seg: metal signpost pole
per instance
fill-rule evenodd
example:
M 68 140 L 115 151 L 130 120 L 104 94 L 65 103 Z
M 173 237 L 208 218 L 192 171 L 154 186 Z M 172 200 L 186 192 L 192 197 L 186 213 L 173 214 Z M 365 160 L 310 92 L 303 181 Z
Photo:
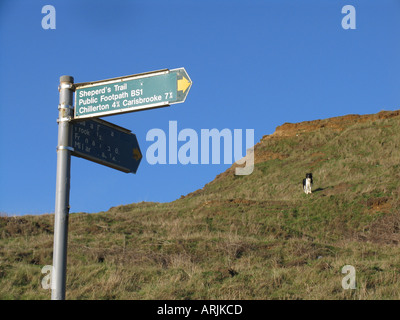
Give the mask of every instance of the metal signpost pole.
M 73 85 L 74 79 L 70 76 L 61 76 L 59 89 L 60 95 L 59 105 L 58 132 L 57 161 L 56 192 L 55 211 L 54 234 L 53 264 L 51 287 L 52 289 L 51 300 L 65 300 L 66 274 L 67 246 L 69 209 L 70 175 L 71 151 L 74 151 L 70 146 L 70 122 L 73 116 Z

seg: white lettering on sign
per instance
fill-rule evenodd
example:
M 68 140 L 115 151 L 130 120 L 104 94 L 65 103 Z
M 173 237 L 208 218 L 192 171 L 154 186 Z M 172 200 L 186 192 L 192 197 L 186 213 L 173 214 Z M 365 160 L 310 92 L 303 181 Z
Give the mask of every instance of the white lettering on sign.
M 115 92 L 116 91 L 127 90 L 127 83 L 126 83 L 122 85 L 114 85 Z
M 111 100 L 115 101 L 120 99 L 127 98 L 129 96 L 127 92 L 123 92 L 119 94 L 112 94 L 108 96 L 102 95 L 100 96 L 100 100 L 101 102 L 105 101 L 109 101 Z
M 97 103 L 98 101 L 98 99 L 93 97 L 89 98 L 83 99 L 79 99 L 79 105 L 84 105 Z
M 123 100 L 122 105 L 125 106 L 131 106 L 140 104 L 144 103 L 148 103 L 159 102 L 162 100 L 162 96 L 160 95 L 154 95 L 151 97 L 141 98 L 137 98 L 130 100 Z
M 104 143 L 103 134 L 109 137 L 115 137 L 114 131 L 102 130 L 100 125 L 95 126 L 91 123 L 83 122 L 77 124 L 73 126 L 73 136 L 74 134 L 73 143 L 73 147 L 77 152 L 96 153 L 100 156 L 105 160 L 110 161 L 117 161 L 117 158 L 120 154 L 118 147 L 113 147 L 105 142 Z
M 131 97 L 143 95 L 143 89 L 137 89 L 135 90 L 131 90 Z
M 106 92 L 106 87 L 104 87 L 101 89 L 86 91 L 83 90 L 79 92 L 79 97 L 82 98 L 80 97 L 91 96 L 101 94 L 105 94 Z
M 143 87 L 143 81 L 139 81 L 132 84 L 125 82 L 120 82 L 104 85 L 99 85 L 95 87 L 91 87 L 77 89 L 76 100 L 76 117 L 84 116 L 99 112 L 108 111 L 113 113 L 119 109 L 125 109 L 145 105 L 160 105 L 164 102 L 167 104 L 175 99 L 175 93 L 168 86 L 158 91 L 153 88 L 158 85 L 149 86 L 150 90 Z M 173 83 L 173 78 L 171 78 Z
M 128 107 L 144 103 L 151 103 L 158 102 L 162 101 L 162 95 L 154 95 L 151 97 L 142 98 L 144 91 L 143 89 L 135 89 L 130 91 L 130 96 L 127 90 L 127 83 L 126 83 L 122 85 L 114 85 L 114 91 L 119 93 L 113 93 L 109 95 L 105 94 L 111 92 L 111 89 L 109 87 L 105 87 L 93 90 L 79 92 L 78 108 L 79 114 L 85 113 L 89 113 L 99 111 L 106 110 L 110 108 L 109 104 L 100 104 L 103 102 L 114 101 L 111 106 L 113 108 L 121 108 L 120 100 L 122 100 L 122 106 L 124 107 Z M 165 93 L 165 97 L 172 97 L 172 92 L 167 92 L 169 93 Z M 133 99 L 125 99 L 131 97 L 136 97 Z M 101 103 L 96 106 L 97 103 Z
M 79 109 L 79 113 L 95 112 L 97 111 L 108 110 L 110 108 L 109 104 L 105 104 L 107 105 L 103 105 L 93 106 L 91 105 L 87 107 L 80 107 Z

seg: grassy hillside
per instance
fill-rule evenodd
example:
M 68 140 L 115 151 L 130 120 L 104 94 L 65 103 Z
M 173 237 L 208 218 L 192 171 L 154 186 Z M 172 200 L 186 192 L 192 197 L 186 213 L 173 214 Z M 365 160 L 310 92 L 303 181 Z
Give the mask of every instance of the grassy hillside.
M 234 166 L 201 189 L 171 203 L 142 203 L 112 208 L 108 211 L 96 214 L 74 213 L 70 214 L 67 290 L 67 299 L 400 299 L 400 197 L 400 113 L 396 111 L 362 116 L 355 115 L 279 126 L 273 135 L 265 136 L 255 147 L 255 170 L 250 176 L 234 176 Z M 0 299 L 49 299 L 50 292 L 41 288 L 41 267 L 52 264 L 53 215 L 0 218 Z M 341 283 L 344 276 L 341 272 L 343 265 L 355 266 L 357 286 L 356 290 L 343 290 Z M 301 182 L 306 172 L 313 172 L 314 180 L 313 194 L 305 195 L 302 190 Z

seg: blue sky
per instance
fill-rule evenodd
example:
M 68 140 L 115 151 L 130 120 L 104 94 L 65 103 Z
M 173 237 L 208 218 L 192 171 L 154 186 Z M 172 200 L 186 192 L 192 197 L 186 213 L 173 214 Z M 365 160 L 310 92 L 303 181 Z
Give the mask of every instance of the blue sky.
M 297 122 L 350 114 L 363 114 L 400 109 L 400 0 L 306 0 L 300 1 L 290 0 L 137 1 L 122 1 L 0 0 L 0 211 L 12 215 L 54 213 L 56 165 L 58 86 L 60 75 L 72 75 L 76 82 L 92 81 L 162 69 L 185 68 L 194 83 L 185 103 L 165 108 L 111 116 L 104 119 L 132 130 L 137 135 L 143 155 L 152 142 L 146 140 L 146 133 L 153 128 L 161 128 L 167 133 L 169 121 L 177 121 L 178 129 L 191 128 L 200 133 L 200 129 L 254 129 L 256 143 L 266 134 L 272 134 L 276 127 L 286 122 Z M 143 201 L 171 201 L 202 187 L 231 165 L 183 165 L 179 164 L 151 165 L 144 158 L 136 174 L 126 174 L 83 159 L 72 157 L 70 212 L 95 212 L 108 210 L 112 206 Z M 43 5 L 52 4 L 56 10 L 56 30 L 44 30 L 41 25 Z M 356 10 L 356 30 L 343 30 L 341 23 L 344 16 L 341 11 L 344 5 L 353 5 Z

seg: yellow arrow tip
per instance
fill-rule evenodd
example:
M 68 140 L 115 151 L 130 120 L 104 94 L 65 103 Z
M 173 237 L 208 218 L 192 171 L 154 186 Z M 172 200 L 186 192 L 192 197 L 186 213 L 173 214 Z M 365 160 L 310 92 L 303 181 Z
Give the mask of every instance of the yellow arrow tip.
M 138 161 L 142 158 L 142 156 L 139 150 L 137 149 L 139 148 L 134 148 L 133 151 L 133 158 Z
M 177 89 L 178 91 L 182 91 L 184 93 L 191 84 L 191 82 L 183 76 L 181 80 L 180 78 L 177 82 Z

